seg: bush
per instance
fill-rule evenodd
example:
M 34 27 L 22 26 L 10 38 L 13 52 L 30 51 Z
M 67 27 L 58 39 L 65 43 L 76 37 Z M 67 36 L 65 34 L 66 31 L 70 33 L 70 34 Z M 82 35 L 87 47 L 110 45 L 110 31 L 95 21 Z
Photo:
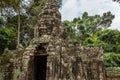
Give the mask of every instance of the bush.
M 106 67 L 119 67 L 120 65 L 120 53 L 108 52 L 109 53 L 104 53 L 104 63 Z

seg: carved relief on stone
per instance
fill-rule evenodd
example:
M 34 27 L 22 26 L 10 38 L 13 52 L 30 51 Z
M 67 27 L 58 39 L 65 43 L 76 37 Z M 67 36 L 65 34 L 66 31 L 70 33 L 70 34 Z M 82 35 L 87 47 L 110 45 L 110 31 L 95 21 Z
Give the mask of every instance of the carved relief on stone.
M 57 8 L 55 4 L 47 3 L 42 11 L 39 15 L 39 19 L 37 23 L 38 29 L 36 26 L 36 28 L 34 28 L 39 30 L 34 30 L 37 32 L 33 32 L 37 35 L 37 33 L 39 33 L 39 37 L 41 37 L 41 35 L 55 35 L 53 36 L 59 35 L 59 31 L 60 33 L 59 28 L 61 25 L 61 15 L 59 11 L 58 12 Z

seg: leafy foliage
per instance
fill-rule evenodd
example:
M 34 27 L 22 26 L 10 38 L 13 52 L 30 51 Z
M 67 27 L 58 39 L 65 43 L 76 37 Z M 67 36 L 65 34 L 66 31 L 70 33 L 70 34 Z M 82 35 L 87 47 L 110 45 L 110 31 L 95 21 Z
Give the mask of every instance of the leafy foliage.
M 103 47 L 105 53 L 106 52 L 112 52 L 119 53 L 120 51 L 119 46 L 120 48 L 120 32 L 118 30 L 114 30 L 107 29 L 99 31 L 97 33 L 92 36 L 87 38 L 84 42 L 85 45 L 88 46 L 94 46 L 95 47 L 96 46 Z
M 5 49 L 3 53 L 0 57 L 0 65 L 4 65 L 8 63 L 12 60 L 16 58 L 18 58 L 16 59 L 22 58 L 22 52 L 23 54 L 24 50 L 11 50 Z
M 5 48 L 7 48 L 11 50 L 15 49 L 16 47 L 16 37 L 17 39 L 16 34 L 17 36 L 16 31 L 14 28 L 0 28 L 0 54 L 2 54 Z
M 84 45 L 91 47 L 92 46 L 93 47 L 97 47 L 95 46 L 99 47 L 102 47 L 104 50 L 104 62 L 106 67 L 116 67 L 120 66 L 119 64 L 120 64 L 119 60 L 120 62 L 120 31 L 116 30 L 104 29 L 106 30 L 101 30 L 96 33 L 92 36 L 87 38 L 84 42 Z
M 21 29 L 20 27 L 21 31 L 20 36 L 20 41 L 22 45 L 26 47 L 30 41 L 33 37 L 34 34 L 33 33 L 34 29 L 33 31 L 33 27 L 29 26 L 29 24 L 26 24 L 29 18 L 27 17 L 29 16 L 24 15 L 20 15 L 21 17 L 20 24 L 21 22 Z M 7 19 L 6 26 L 7 28 L 11 28 L 11 27 L 15 28 L 16 32 L 17 31 L 17 27 L 18 23 L 17 24 L 18 15 L 12 17 L 8 17 Z M 29 36 L 30 36 L 30 37 L 29 38 Z
M 0 27 L 3 27 L 4 23 L 4 21 L 2 17 L 0 17 Z
M 109 52 L 111 53 L 104 53 L 104 63 L 106 67 L 116 67 L 120 66 L 120 54 L 117 54 L 113 52 Z
M 113 19 L 114 19 L 114 15 L 111 14 L 111 12 L 104 13 L 102 16 L 98 15 L 93 16 L 89 16 L 87 12 L 85 12 L 82 17 L 83 18 L 74 18 L 74 20 L 72 21 L 64 21 L 63 23 L 65 27 L 67 32 L 67 37 L 68 35 L 67 39 L 70 41 L 74 41 L 72 42 L 77 41 L 79 41 L 77 42 L 83 44 L 83 41 L 87 38 L 91 36 L 97 32 L 98 31 L 102 29 L 108 28 L 111 24 Z M 75 40 L 72 40 L 73 39 Z

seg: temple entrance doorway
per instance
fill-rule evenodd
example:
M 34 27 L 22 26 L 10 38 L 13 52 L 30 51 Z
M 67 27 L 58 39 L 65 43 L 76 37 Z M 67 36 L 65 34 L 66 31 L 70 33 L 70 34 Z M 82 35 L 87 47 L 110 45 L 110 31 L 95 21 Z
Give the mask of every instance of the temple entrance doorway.
M 46 75 L 47 61 L 47 56 L 36 56 L 35 59 L 35 63 L 34 67 L 35 71 L 35 80 L 46 80 Z

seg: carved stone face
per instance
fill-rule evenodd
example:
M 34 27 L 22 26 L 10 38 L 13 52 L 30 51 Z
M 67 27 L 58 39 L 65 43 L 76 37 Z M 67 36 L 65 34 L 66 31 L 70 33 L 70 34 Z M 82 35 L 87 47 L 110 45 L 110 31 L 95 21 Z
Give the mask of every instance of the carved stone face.
M 46 29 L 42 29 L 42 27 L 39 31 L 39 35 L 47 34 L 47 30 Z
M 50 4 L 45 5 L 44 9 L 43 10 L 40 14 L 39 17 L 40 17 L 38 21 L 38 25 L 39 29 L 38 32 L 39 30 L 39 35 L 46 35 L 44 34 L 50 35 L 54 33 L 56 35 L 60 35 L 58 34 L 59 28 L 61 25 L 60 26 L 61 20 L 61 15 L 59 11 L 57 9 L 55 5 L 48 3 Z

